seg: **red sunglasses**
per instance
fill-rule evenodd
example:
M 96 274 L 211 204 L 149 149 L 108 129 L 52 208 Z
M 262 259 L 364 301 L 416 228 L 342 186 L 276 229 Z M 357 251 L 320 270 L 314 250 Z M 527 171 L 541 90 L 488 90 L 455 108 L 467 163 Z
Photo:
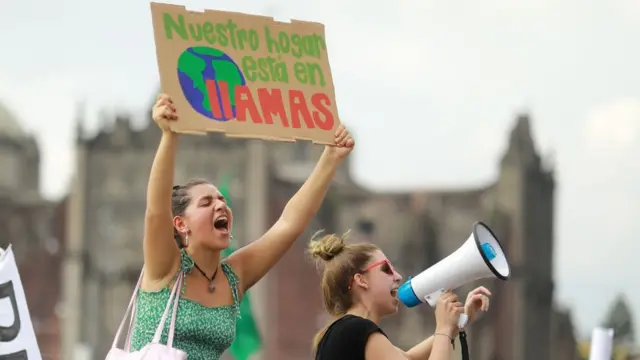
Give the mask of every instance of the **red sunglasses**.
M 382 259 L 368 266 L 363 272 L 366 272 L 378 266 L 382 267 L 381 268 L 381 271 L 389 275 L 394 275 L 395 271 L 394 267 L 388 259 Z
M 382 259 L 370 265 L 362 271 L 358 273 L 364 273 L 369 271 L 374 268 L 379 266 L 381 267 L 381 271 L 388 275 L 394 275 L 395 271 L 395 269 L 391 263 L 388 259 Z M 353 277 L 349 282 L 349 289 L 351 289 L 353 282 Z

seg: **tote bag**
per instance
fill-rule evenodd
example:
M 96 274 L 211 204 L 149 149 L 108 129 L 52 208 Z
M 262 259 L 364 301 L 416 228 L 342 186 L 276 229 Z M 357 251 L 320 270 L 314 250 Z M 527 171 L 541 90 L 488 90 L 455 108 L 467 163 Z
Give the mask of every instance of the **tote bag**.
M 111 348 L 105 360 L 187 360 L 187 354 L 183 351 L 172 347 L 175 333 L 176 317 L 180 295 L 180 291 L 184 280 L 184 274 L 181 270 L 178 275 L 166 305 L 165 310 L 151 342 L 138 351 L 134 352 L 130 352 L 131 342 L 131 336 L 136 310 L 136 301 L 141 283 L 142 277 L 142 272 L 141 274 L 126 311 L 117 331 Z M 173 308 L 167 341 L 166 345 L 160 343 L 162 332 L 172 304 Z M 126 319 L 130 314 L 130 319 L 124 349 L 119 349 L 117 345 L 122 333 Z

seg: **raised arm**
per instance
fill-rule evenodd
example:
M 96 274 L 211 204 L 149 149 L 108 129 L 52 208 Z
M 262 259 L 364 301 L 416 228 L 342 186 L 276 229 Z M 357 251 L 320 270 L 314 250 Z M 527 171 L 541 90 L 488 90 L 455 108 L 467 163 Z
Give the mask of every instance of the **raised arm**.
M 336 146 L 326 146 L 324 151 L 311 175 L 286 205 L 280 218 L 261 238 L 240 249 L 231 255 L 228 261 L 238 274 L 241 280 L 242 290 L 246 291 L 257 282 L 269 271 L 291 246 L 302 233 L 318 210 L 329 188 L 336 170 L 343 160 L 351 151 L 355 144 L 348 131 L 341 126 L 335 134 Z
M 177 119 L 174 107 L 169 97 L 161 94 L 153 108 L 152 115 L 154 120 L 162 130 L 162 137 L 151 168 L 147 192 L 147 204 L 145 216 L 143 248 L 145 269 L 144 279 L 145 287 L 155 287 L 152 283 L 160 283 L 169 276 L 179 260 L 179 251 L 174 239 L 171 203 L 171 197 L 174 175 L 175 156 L 177 145 L 177 134 L 170 131 L 169 122 Z

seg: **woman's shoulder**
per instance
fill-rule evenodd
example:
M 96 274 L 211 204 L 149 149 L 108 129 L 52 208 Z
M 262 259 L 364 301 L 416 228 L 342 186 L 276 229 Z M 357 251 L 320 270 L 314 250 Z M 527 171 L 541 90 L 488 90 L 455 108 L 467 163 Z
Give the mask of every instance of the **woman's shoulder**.
M 364 359 L 365 349 L 369 338 L 372 334 L 379 333 L 386 335 L 374 322 L 365 318 L 353 315 L 345 315 L 331 324 L 318 344 L 317 354 L 316 359 Z
M 337 332 L 344 333 L 358 334 L 362 334 L 367 336 L 374 332 L 378 331 L 384 334 L 384 333 L 377 324 L 370 320 L 356 315 L 348 314 L 337 320 L 332 324 L 330 329 Z
M 227 276 L 233 278 L 234 281 L 237 282 L 239 281 L 239 278 L 237 274 L 234 270 L 232 265 L 226 260 L 228 259 L 224 259 L 221 263 L 223 271 L 224 271 Z

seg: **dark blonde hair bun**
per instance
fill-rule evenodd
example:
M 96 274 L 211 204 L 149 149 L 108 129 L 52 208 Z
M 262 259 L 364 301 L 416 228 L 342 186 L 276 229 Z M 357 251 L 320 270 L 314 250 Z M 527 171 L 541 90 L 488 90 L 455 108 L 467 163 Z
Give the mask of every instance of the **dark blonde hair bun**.
M 346 248 L 345 240 L 348 238 L 349 232 L 348 232 L 341 236 L 334 234 L 329 234 L 319 237 L 323 232 L 322 230 L 317 232 L 313 235 L 308 247 L 308 252 L 313 259 L 318 260 L 320 259 L 326 262 L 330 261 L 341 253 Z
M 334 234 L 322 235 L 323 231 L 318 231 L 312 236 L 307 252 L 316 263 L 317 268 L 322 270 L 322 287 L 324 306 L 328 313 L 334 317 L 338 317 L 347 313 L 354 303 L 350 285 L 353 276 L 363 270 L 379 248 L 373 244 L 365 242 L 345 244 L 350 232 L 348 231 L 341 236 Z M 328 326 L 316 334 L 313 341 L 313 353 L 317 351 L 317 346 L 328 328 Z

